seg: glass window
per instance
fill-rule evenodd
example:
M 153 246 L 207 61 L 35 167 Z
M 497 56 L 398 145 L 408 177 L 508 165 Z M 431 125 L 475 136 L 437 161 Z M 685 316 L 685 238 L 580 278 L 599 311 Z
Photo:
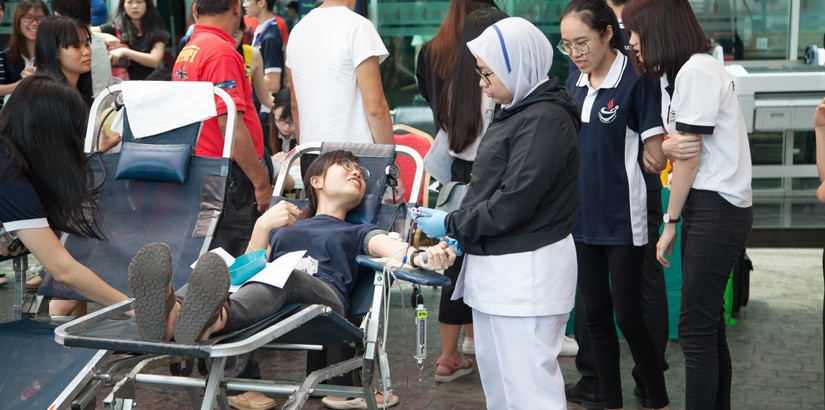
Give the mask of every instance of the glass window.
M 756 132 L 748 135 L 750 146 L 753 165 L 779 165 L 783 164 L 784 150 L 784 132 Z
M 758 178 L 752 180 L 752 188 L 754 191 L 765 190 L 779 190 L 783 189 L 784 183 L 782 178 Z
M 815 131 L 796 131 L 794 135 L 794 139 L 793 164 L 816 164 L 815 151 Z
M 731 0 L 690 0 L 694 12 L 708 39 L 714 40 L 723 47 L 726 60 L 786 59 L 788 54 L 790 15 L 790 0 L 737 1 Z
M 809 190 L 814 191 L 820 186 L 819 178 L 815 177 L 811 178 L 810 176 L 805 178 L 793 178 L 792 183 L 792 188 L 794 191 L 799 190 Z
M 801 0 L 799 22 L 799 43 L 798 56 L 804 58 L 806 48 L 811 45 L 815 45 L 819 48 L 825 47 L 823 36 L 825 33 L 825 2 L 821 0 Z

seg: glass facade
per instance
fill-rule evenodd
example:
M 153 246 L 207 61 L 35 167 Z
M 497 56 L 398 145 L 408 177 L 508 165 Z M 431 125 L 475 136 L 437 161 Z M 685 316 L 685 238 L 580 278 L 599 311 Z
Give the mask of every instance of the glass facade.
M 811 69 L 795 65 L 804 60 L 806 48 L 812 44 L 822 48 L 825 29 L 825 1 L 801 0 L 689 0 L 707 38 L 723 46 L 725 61 L 731 65 L 746 60 L 763 60 L 766 67 L 775 65 L 790 69 Z M 815 171 L 815 147 L 813 131 L 800 130 L 760 131 L 749 135 L 754 171 L 755 227 L 825 227 L 825 207 L 813 199 L 818 182 Z M 445 15 L 449 1 L 409 0 L 383 1 L 371 1 L 371 16 L 392 55 L 382 67 L 385 90 L 391 107 L 425 106 L 415 84 L 414 70 L 417 54 L 422 44 L 434 35 Z M 496 2 L 508 15 L 524 17 L 541 29 L 555 45 L 559 40 L 559 17 L 568 0 L 505 0 Z M 552 73 L 565 81 L 568 73 L 568 59 L 555 52 Z

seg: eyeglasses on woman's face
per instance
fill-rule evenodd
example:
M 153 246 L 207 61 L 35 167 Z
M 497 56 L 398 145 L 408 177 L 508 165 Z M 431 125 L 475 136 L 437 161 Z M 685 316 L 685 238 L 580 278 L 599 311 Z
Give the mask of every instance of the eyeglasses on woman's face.
M 294 122 L 293 121 L 289 121 L 279 119 L 275 121 L 278 126 L 285 127 L 290 127 L 290 128 L 294 126 Z
M 587 55 L 590 51 L 590 44 L 594 41 L 601 36 L 604 31 L 604 29 L 599 32 L 595 38 L 585 41 L 578 42 L 573 44 L 567 43 L 562 39 L 557 46 L 557 49 L 563 54 L 567 56 L 574 50 L 581 55 Z
M 474 71 L 482 78 L 488 86 L 491 85 L 491 81 L 489 78 L 489 76 L 494 74 L 494 72 L 490 71 L 491 72 L 484 73 L 480 67 L 474 67 Z
M 25 15 L 21 17 L 21 22 L 26 25 L 30 24 L 34 22 L 41 23 L 45 18 L 46 17 L 42 15 L 38 16 L 30 14 L 25 14 Z
M 370 178 L 370 173 L 368 169 L 364 168 L 348 159 L 345 158 L 338 161 L 337 164 L 342 166 L 346 171 L 350 172 L 354 171 L 358 171 L 362 179 L 366 181 Z

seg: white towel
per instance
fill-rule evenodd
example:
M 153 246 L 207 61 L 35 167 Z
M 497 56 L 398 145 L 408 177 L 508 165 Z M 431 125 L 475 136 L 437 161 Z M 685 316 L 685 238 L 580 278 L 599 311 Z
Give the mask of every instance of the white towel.
M 132 81 L 121 82 L 124 104 L 128 111 L 130 127 L 135 138 L 142 138 L 155 135 L 216 116 L 216 109 L 213 92 L 213 84 L 209 82 Z

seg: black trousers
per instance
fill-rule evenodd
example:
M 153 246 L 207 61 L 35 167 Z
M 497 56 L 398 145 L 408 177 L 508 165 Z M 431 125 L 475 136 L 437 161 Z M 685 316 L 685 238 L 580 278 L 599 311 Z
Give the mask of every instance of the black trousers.
M 456 257 L 454 264 L 445 270 L 445 275 L 451 279 L 451 285 L 441 288 L 441 294 L 438 320 L 441 323 L 452 325 L 457 325 L 472 324 L 472 311 L 470 307 L 465 304 L 463 298 L 456 300 L 450 300 L 455 288 L 455 284 L 462 268 L 464 256 Z M 473 162 L 455 158 L 451 167 L 451 179 L 458 182 L 469 183 Z
M 644 254 L 644 246 L 598 246 L 576 242 L 579 277 L 580 297 L 584 307 L 596 371 L 606 408 L 623 408 L 621 377 L 619 362 L 620 355 L 616 324 L 620 328 L 629 346 L 648 398 L 654 408 L 664 407 L 669 403 L 660 359 L 641 313 L 641 280 Z M 616 321 L 614 325 L 614 310 Z
M 659 239 L 659 228 L 662 222 L 663 209 L 661 199 L 661 188 L 647 191 L 648 231 L 648 243 L 645 248 L 644 255 L 644 266 L 641 279 L 641 300 L 642 316 L 654 341 L 661 363 L 666 364 L 664 356 L 669 334 L 668 306 L 663 267 L 656 259 L 656 245 Z M 600 389 L 588 330 L 586 324 L 586 312 L 577 293 L 574 323 L 574 330 L 579 349 L 575 362 L 581 377 L 578 383 L 580 388 L 589 393 L 599 393 Z M 644 384 L 639 377 L 638 370 L 634 366 L 633 375 L 638 387 L 644 388 Z
M 709 409 L 726 410 L 731 408 L 730 393 L 732 380 L 731 359 L 726 339 L 723 310 L 725 289 L 733 267 L 743 250 L 753 222 L 752 209 L 735 207 L 716 192 L 692 189 L 687 198 L 682 214 L 684 220 L 682 228 L 682 296 L 679 325 L 679 341 L 685 356 L 686 372 L 686 409 Z
M 213 238 L 210 249 L 221 247 L 234 257 L 238 257 L 244 253 L 250 239 L 255 222 L 261 215 L 257 209 L 254 186 L 238 165 L 233 162 L 229 171 L 227 190 L 224 205 L 224 211 Z

